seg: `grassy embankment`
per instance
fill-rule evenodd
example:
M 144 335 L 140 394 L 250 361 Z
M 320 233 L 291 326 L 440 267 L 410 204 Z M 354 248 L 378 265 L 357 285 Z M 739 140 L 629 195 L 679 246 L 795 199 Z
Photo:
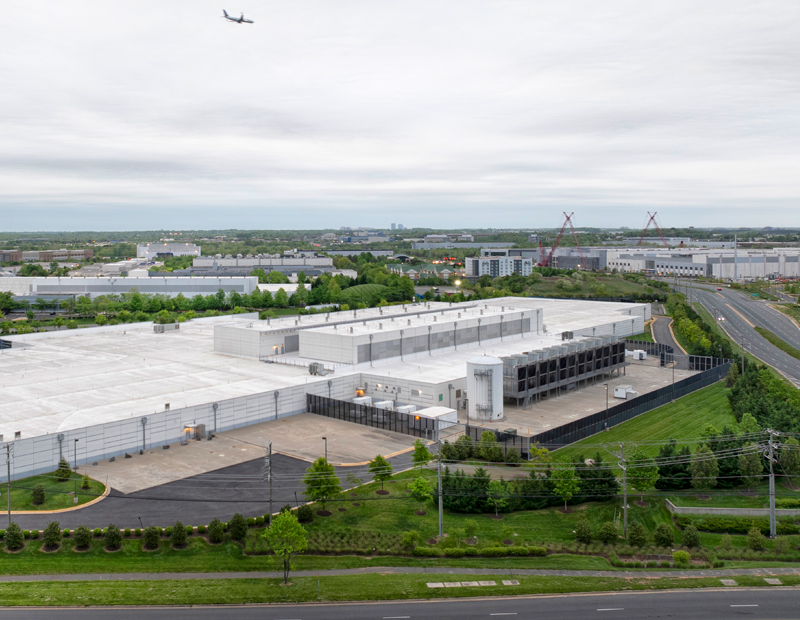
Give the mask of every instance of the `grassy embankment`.
M 776 347 L 796 359 L 800 360 L 800 351 L 785 341 L 769 330 L 758 326 L 757 325 L 754 329 L 769 342 Z
M 584 592 L 629 591 L 646 591 L 685 588 L 721 587 L 719 579 L 711 577 L 652 579 L 643 574 L 641 578 L 602 577 L 514 576 L 520 583 L 515 586 L 503 586 L 501 580 L 512 576 L 488 576 L 483 579 L 495 581 L 497 586 L 446 588 L 427 588 L 427 582 L 475 581 L 479 576 L 446 573 L 421 575 L 381 574 L 311 577 L 290 577 L 291 586 L 283 586 L 280 579 L 261 579 L 162 581 L 109 581 L 73 583 L 51 582 L 0 584 L 0 606 L 166 605 L 239 604 L 362 601 L 380 601 L 404 599 L 435 599 Z M 769 587 L 761 576 L 736 576 L 737 583 L 743 587 Z M 792 586 L 800 585 L 800 575 L 780 575 L 783 585 Z

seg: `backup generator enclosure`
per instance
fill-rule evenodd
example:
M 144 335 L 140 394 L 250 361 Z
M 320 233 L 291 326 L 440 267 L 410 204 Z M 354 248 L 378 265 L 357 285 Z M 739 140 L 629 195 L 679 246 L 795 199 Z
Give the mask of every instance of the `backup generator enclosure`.
M 628 385 L 618 386 L 614 387 L 614 392 L 613 394 L 614 398 L 626 399 L 628 398 L 627 393 L 633 391 L 632 386 Z
M 356 404 L 362 405 L 371 406 L 373 401 L 372 397 L 368 396 L 364 396 L 362 397 L 358 397 L 354 398 L 352 402 Z
M 468 399 L 468 418 L 483 421 L 495 421 L 503 418 L 503 361 L 497 358 L 489 356 L 481 356 L 467 360 L 467 373 L 466 380 Z

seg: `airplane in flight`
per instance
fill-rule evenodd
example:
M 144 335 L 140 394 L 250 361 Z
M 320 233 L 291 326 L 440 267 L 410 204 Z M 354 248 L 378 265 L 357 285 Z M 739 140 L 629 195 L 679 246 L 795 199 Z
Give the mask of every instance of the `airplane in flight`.
M 226 20 L 237 23 L 247 23 L 251 24 L 255 22 L 253 20 L 245 19 L 243 13 L 242 13 L 240 18 L 230 17 L 224 9 L 223 11 L 224 15 L 223 16 Z

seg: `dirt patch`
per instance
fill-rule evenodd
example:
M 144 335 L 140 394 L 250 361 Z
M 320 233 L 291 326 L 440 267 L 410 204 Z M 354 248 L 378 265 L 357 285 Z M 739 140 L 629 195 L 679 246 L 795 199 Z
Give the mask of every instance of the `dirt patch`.
M 17 549 L 11 550 L 13 549 L 8 549 L 6 546 L 4 549 L 5 552 L 11 554 L 15 554 L 20 552 L 24 549 L 26 545 L 23 543 L 23 545 Z
M 477 537 L 474 537 L 470 538 L 466 538 L 462 541 L 466 544 L 472 546 L 477 544 L 478 542 Z
M 634 502 L 637 506 L 645 508 L 648 507 L 648 502 L 639 500 Z
M 353 502 L 352 505 L 353 506 L 357 507 L 361 505 L 359 502 Z
M 350 492 L 352 493 L 349 493 L 349 496 L 353 497 L 357 497 L 358 495 L 358 494 L 354 492 Z
M 425 511 L 415 511 L 414 514 L 418 516 L 423 516 L 427 514 L 427 512 Z
M 331 511 L 325 510 L 320 510 L 316 512 L 317 515 L 321 517 L 327 517 L 332 515 L 333 514 Z
M 503 544 L 507 546 L 511 546 L 515 543 L 513 541 L 509 539 L 506 539 L 502 541 L 502 545 Z
M 427 544 L 430 545 L 436 545 L 438 542 L 439 541 L 435 538 L 431 538 L 427 540 Z
M 341 512 L 346 512 L 347 510 L 346 508 L 342 507 L 338 508 L 338 511 Z
M 106 553 L 114 553 L 118 552 L 122 550 L 122 546 L 118 547 L 113 549 L 106 547 L 103 548 Z
M 74 546 L 76 547 L 73 547 L 72 551 L 78 553 L 84 553 L 90 550 L 92 546 L 82 547 Z
M 375 493 L 379 495 L 389 495 L 390 493 L 389 491 L 385 490 L 377 490 Z
M 39 550 L 45 553 L 52 553 L 56 552 L 61 548 L 61 544 L 56 544 L 58 545 L 50 546 L 42 545 Z
M 171 548 L 175 550 L 182 550 L 188 548 L 189 545 L 188 542 L 181 545 L 171 545 Z
M 560 512 L 563 514 L 569 514 L 575 511 L 571 508 L 560 508 L 559 507 L 558 512 Z

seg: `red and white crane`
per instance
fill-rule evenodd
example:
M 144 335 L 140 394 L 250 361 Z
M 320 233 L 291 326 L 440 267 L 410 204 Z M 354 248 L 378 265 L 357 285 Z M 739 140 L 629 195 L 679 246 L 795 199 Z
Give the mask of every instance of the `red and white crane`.
M 665 248 L 670 248 L 658 225 L 656 219 L 657 212 L 655 212 L 651 215 L 649 211 L 647 212 L 649 219 L 637 243 L 637 247 L 641 245 L 643 240 L 650 225 L 652 223 L 658 233 Z
M 574 212 L 568 215 L 564 211 L 565 220 L 556 238 L 554 243 L 547 256 L 542 258 L 540 261 L 539 266 L 551 266 L 551 262 L 555 251 L 558 246 L 568 224 L 574 240 L 580 259 L 582 267 L 585 271 L 586 266 L 580 245 L 573 225 L 572 218 L 574 216 Z M 543 256 L 543 248 L 540 242 L 540 256 Z

